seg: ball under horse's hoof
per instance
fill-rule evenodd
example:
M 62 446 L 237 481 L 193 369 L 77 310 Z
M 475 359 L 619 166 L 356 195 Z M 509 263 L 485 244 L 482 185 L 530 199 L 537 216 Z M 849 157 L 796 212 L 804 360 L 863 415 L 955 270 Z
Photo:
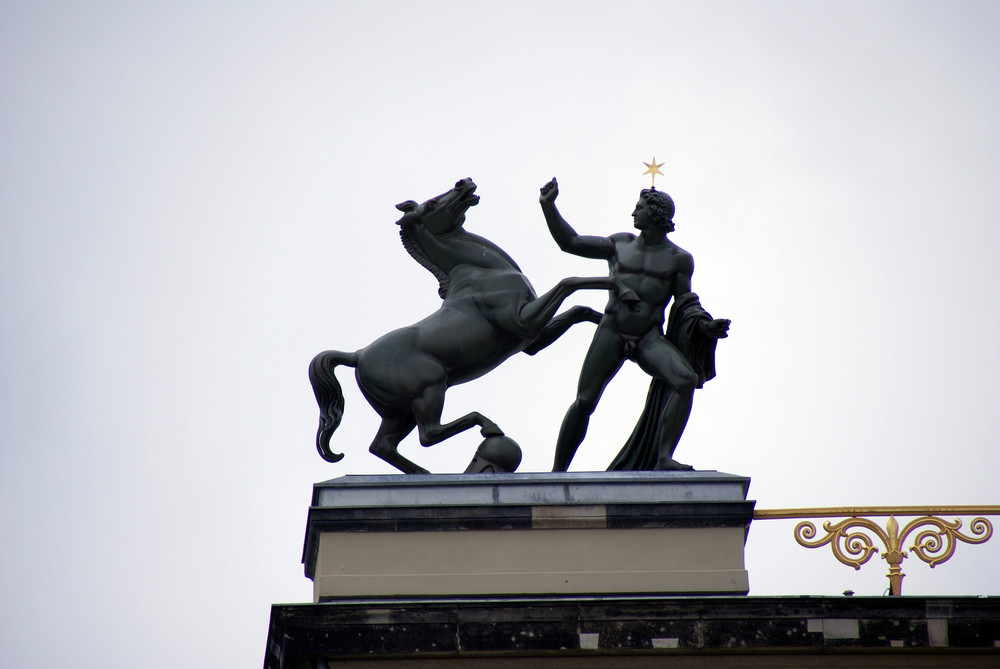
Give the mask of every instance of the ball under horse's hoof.
M 522 451 L 516 442 L 506 436 L 490 436 L 483 440 L 465 473 L 505 473 L 514 472 L 520 464 L 522 457 Z

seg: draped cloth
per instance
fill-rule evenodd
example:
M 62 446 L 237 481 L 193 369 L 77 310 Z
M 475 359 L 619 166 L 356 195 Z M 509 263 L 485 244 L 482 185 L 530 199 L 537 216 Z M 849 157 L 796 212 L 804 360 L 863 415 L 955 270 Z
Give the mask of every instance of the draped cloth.
M 697 388 L 701 388 L 705 382 L 715 377 L 715 354 L 717 339 L 701 335 L 697 330 L 697 323 L 713 318 L 702 307 L 696 293 L 689 292 L 677 299 L 670 310 L 665 337 L 688 360 L 698 377 Z M 643 411 L 629 439 L 609 467 L 607 471 L 641 471 L 654 469 L 659 456 L 659 442 L 657 435 L 663 408 L 674 392 L 665 381 L 655 378 L 651 381 Z M 680 435 L 663 435 L 663 440 L 667 444 Z

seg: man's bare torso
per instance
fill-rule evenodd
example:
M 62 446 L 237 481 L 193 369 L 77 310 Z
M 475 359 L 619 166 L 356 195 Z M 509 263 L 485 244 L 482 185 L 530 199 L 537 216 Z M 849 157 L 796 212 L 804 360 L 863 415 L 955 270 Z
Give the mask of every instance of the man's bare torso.
M 617 330 L 623 335 L 637 337 L 645 335 L 653 328 L 660 330 L 665 318 L 665 309 L 677 291 L 679 277 L 687 273 L 692 262 L 688 253 L 668 240 L 654 246 L 647 246 L 640 238 L 628 233 L 623 233 L 612 236 L 616 253 L 609 260 L 609 266 L 618 286 L 617 294 L 612 294 L 604 312 L 614 319 Z

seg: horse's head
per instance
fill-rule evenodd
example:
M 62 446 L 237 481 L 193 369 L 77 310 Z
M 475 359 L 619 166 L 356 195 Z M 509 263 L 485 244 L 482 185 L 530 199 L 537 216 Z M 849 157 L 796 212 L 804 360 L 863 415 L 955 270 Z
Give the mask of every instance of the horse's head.
M 465 212 L 479 202 L 479 196 L 475 195 L 476 185 L 469 177 L 457 182 L 454 188 L 421 204 L 409 200 L 396 205 L 396 208 L 404 213 L 403 217 L 396 222 L 399 226 L 407 223 L 423 225 L 429 232 L 435 235 L 445 234 L 461 227 L 465 220 Z

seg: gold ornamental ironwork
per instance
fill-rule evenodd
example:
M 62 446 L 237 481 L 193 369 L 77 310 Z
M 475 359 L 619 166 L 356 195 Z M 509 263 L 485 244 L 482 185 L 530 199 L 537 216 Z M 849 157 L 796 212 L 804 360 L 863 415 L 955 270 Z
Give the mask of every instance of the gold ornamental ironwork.
M 880 553 L 889 566 L 890 595 L 900 595 L 904 574 L 900 564 L 909 554 L 902 548 L 912 534 L 914 543 L 908 549 L 932 568 L 950 559 L 954 553 L 958 543 L 983 544 L 992 536 L 993 528 L 986 516 L 1000 515 L 1000 506 L 972 506 L 912 507 L 815 508 L 756 510 L 753 519 L 845 518 L 837 522 L 826 520 L 822 525 L 824 535 L 820 536 L 814 523 L 804 520 L 797 524 L 793 533 L 797 543 L 808 548 L 818 548 L 829 544 L 834 555 L 839 562 L 858 570 L 874 555 Z M 941 516 L 973 516 L 966 534 L 960 531 L 963 524 L 961 519 L 947 520 Z M 895 516 L 916 516 L 901 528 Z M 888 517 L 884 528 L 868 517 Z

